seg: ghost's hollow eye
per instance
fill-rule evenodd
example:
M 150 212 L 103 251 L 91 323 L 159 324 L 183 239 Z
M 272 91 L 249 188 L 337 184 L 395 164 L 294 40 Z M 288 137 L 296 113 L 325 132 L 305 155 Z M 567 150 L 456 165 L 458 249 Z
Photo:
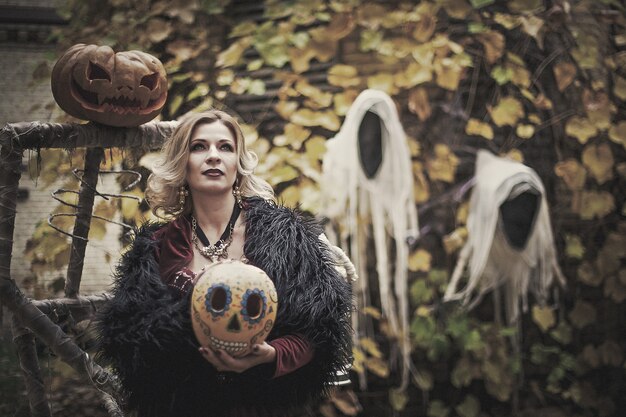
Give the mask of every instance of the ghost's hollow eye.
M 258 293 L 253 293 L 248 297 L 247 304 L 247 311 L 250 319 L 258 319 L 261 314 L 262 310 L 263 301 Z
M 226 290 L 222 287 L 218 287 L 213 289 L 211 293 L 210 299 L 211 309 L 216 312 L 220 312 L 224 310 L 227 304 L 227 294 Z

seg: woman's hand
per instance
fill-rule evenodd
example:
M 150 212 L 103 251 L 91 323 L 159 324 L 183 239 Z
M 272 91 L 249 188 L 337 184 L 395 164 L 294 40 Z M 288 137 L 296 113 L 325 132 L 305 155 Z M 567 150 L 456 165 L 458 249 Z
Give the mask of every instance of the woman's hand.
M 240 373 L 260 364 L 274 362 L 276 357 L 276 351 L 272 346 L 265 342 L 261 344 L 254 345 L 252 351 L 247 355 L 240 357 L 233 357 L 223 350 L 215 350 L 205 347 L 200 347 L 199 351 L 205 359 L 213 365 L 218 371 L 222 372 L 227 371 Z

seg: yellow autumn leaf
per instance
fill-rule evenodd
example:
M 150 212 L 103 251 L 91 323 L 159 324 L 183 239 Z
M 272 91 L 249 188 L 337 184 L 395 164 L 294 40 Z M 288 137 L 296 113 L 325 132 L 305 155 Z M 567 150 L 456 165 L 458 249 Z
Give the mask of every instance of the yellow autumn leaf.
M 531 83 L 531 74 L 524 66 L 516 64 L 507 64 L 507 68 L 511 71 L 511 81 L 516 85 L 522 88 L 528 88 Z
M 565 240 L 566 244 L 565 251 L 566 255 L 570 258 L 578 259 L 582 259 L 585 253 L 585 248 L 582 243 L 580 236 L 569 234 L 565 234 Z
M 353 15 L 350 13 L 336 13 L 332 18 L 331 22 L 324 28 L 324 36 L 325 36 L 336 41 L 341 39 L 349 35 L 356 26 L 356 22 Z
M 420 121 L 425 121 L 431 114 L 431 109 L 430 104 L 428 99 L 428 95 L 425 89 L 421 87 L 410 90 L 409 94 L 408 103 L 409 110 L 413 113 L 417 115 Z
M 398 90 L 394 83 L 394 78 L 392 74 L 382 72 L 375 75 L 367 77 L 367 84 L 368 88 L 383 91 L 391 95 L 397 94 Z
M 378 358 L 382 358 L 382 353 L 379 348 L 377 342 L 372 339 L 368 337 L 364 337 L 359 339 L 359 343 L 361 348 L 366 352 L 373 357 Z
M 428 272 L 430 270 L 431 266 L 432 255 L 427 251 L 422 249 L 418 249 L 410 254 L 408 264 L 409 270 L 414 271 Z
M 582 191 L 581 196 L 580 212 L 579 214 L 583 220 L 590 220 L 594 218 L 601 218 L 612 212 L 615 208 L 615 203 L 613 195 L 605 191 Z
M 469 212 L 469 203 L 470 202 L 466 201 L 462 203 L 457 207 L 456 212 L 455 219 L 457 223 L 461 225 L 465 225 L 467 222 L 467 220 Z
M 309 127 L 316 126 L 320 126 L 332 131 L 337 131 L 340 126 L 340 121 L 336 114 L 332 110 L 320 111 L 315 111 L 304 108 L 296 111 L 290 116 L 289 120 L 293 123 Z
M 335 111 L 338 116 L 345 116 L 359 93 L 357 90 L 351 89 L 347 89 L 342 92 L 335 94 L 333 98 L 334 108 Z
M 458 167 L 459 161 L 458 159 L 446 144 L 436 144 L 434 150 L 435 157 L 427 161 L 428 174 L 431 180 L 438 180 L 450 183 L 454 181 L 457 165 Z
M 495 107 L 488 109 L 495 124 L 499 127 L 506 125 L 515 126 L 519 119 L 525 115 L 522 104 L 516 98 L 508 96 L 500 99 L 498 103 Z
M 614 74 L 614 86 L 613 91 L 614 95 L 623 101 L 625 101 L 626 99 L 626 79 Z
M 558 162 L 555 166 L 554 170 L 556 175 L 563 179 L 563 180 L 570 190 L 574 191 L 578 191 L 583 189 L 586 180 L 587 174 L 586 170 L 584 168 L 576 159 L 571 158 L 564 161 Z
M 305 147 L 306 155 L 311 165 L 315 164 L 322 159 L 326 151 L 326 138 L 322 136 L 318 135 L 314 135 L 309 139 L 305 143 Z
M 88 238 L 91 239 L 96 239 L 100 240 L 104 238 L 106 234 L 106 224 L 108 223 L 103 220 L 96 218 L 92 218 L 89 231 Z
M 610 127 L 609 132 L 609 136 L 610 140 L 616 143 L 621 145 L 626 149 L 626 121 L 620 121 L 619 123 Z
M 432 70 L 431 68 L 420 64 L 416 62 L 411 62 L 404 71 L 401 72 L 394 75 L 394 83 L 397 87 L 404 88 L 409 88 L 425 82 L 432 81 Z
M 491 31 L 481 33 L 477 35 L 477 39 L 481 42 L 485 50 L 485 57 L 488 63 L 492 64 L 495 62 L 503 55 L 505 46 L 505 39 L 503 35 L 499 32 L 493 30 L 489 30 Z
M 377 358 L 370 358 L 365 359 L 365 364 L 366 368 L 374 374 L 382 378 L 388 378 L 390 372 L 387 364 L 384 360 Z
M 361 7 L 357 8 L 357 20 L 359 24 L 370 29 L 378 29 L 381 24 L 383 19 L 386 14 L 386 8 L 380 4 L 372 3 L 364 3 Z
M 315 52 L 315 57 L 321 62 L 327 62 L 331 59 L 337 55 L 338 41 L 328 38 L 328 39 L 321 41 L 315 39 L 311 39 L 309 43 L 311 50 Z
M 533 320 L 544 333 L 555 325 L 556 321 L 555 315 L 553 309 L 547 306 L 543 307 L 537 305 L 532 306 L 532 316 Z
M 284 119 L 288 120 L 298 107 L 298 103 L 284 100 L 280 100 L 274 107 L 277 113 Z
M 576 65 L 566 61 L 562 61 L 558 63 L 553 67 L 554 76 L 557 82 L 557 86 L 560 92 L 566 88 L 572 83 L 576 76 Z
M 465 133 L 469 135 L 478 135 L 490 140 L 494 139 L 494 135 L 492 127 L 487 123 L 482 122 L 474 118 L 470 118 L 467 123 L 465 129 Z
M 465 0 L 444 0 L 442 3 L 443 8 L 450 17 L 461 20 L 466 18 L 467 16 L 473 9 L 469 3 Z
M 290 185 L 282 191 L 278 197 L 278 200 L 284 205 L 288 207 L 296 207 L 300 202 L 301 197 L 300 188 L 296 185 Z
M 453 91 L 457 90 L 464 71 L 464 68 L 455 60 L 445 57 L 447 58 L 436 59 L 434 65 L 434 69 L 437 76 L 436 81 L 437 85 L 443 88 Z
M 543 49 L 543 44 L 544 26 L 545 22 L 544 19 L 533 15 L 527 15 L 518 17 L 521 24 L 523 31 L 535 39 L 539 47 Z M 515 0 L 511 3 L 515 3 L 519 0 Z
M 421 14 L 418 22 L 416 22 L 412 35 L 414 39 L 421 43 L 423 43 L 429 40 L 435 31 L 437 22 L 437 19 L 435 15 L 427 14 Z
M 597 128 L 586 118 L 577 116 L 573 116 L 566 123 L 565 128 L 566 134 L 577 139 L 581 144 L 585 144 L 590 138 L 595 136 L 598 132 Z
M 599 145 L 587 145 L 582 153 L 582 162 L 599 184 L 602 184 L 613 178 L 614 174 L 613 175 L 614 157 L 608 144 L 604 143 Z
M 294 87 L 296 91 L 305 96 L 311 99 L 318 105 L 321 107 L 328 107 L 332 102 L 333 97 L 332 93 L 322 91 L 321 89 L 314 86 L 304 79 L 301 79 L 296 82 Z
M 124 198 L 120 199 L 122 217 L 125 219 L 135 219 L 136 216 L 139 210 L 139 206 L 143 198 L 143 193 L 139 190 L 132 190 L 123 194 L 128 195 L 134 196 L 138 198 L 138 200 L 131 198 Z
M 273 169 L 270 174 L 268 180 L 271 184 L 275 186 L 281 183 L 293 180 L 299 176 L 299 172 L 295 169 L 289 165 L 283 164 L 277 168 Z
M 218 74 L 216 80 L 217 84 L 221 86 L 225 86 L 230 84 L 234 81 L 235 75 L 234 71 L 230 69 L 222 69 Z
M 362 309 L 363 314 L 369 315 L 370 316 L 378 320 L 382 318 L 382 314 L 380 310 L 378 308 L 371 306 L 367 306 Z
M 531 138 L 534 134 L 535 130 L 534 126 L 527 124 L 518 124 L 516 128 L 516 135 L 521 138 L 526 139 Z
M 357 69 L 353 66 L 340 64 L 336 64 L 328 70 L 327 77 L 329 84 L 336 86 L 345 88 L 352 87 L 356 86 L 360 84 L 360 79 L 358 75 Z
M 292 68 L 295 73 L 300 74 L 310 69 L 310 60 L 314 58 L 316 54 L 315 50 L 309 47 L 300 48 L 292 47 L 288 49 L 287 53 L 289 57 L 289 62 Z
M 529 13 L 541 11 L 544 8 L 542 0 L 509 0 L 508 5 L 510 10 L 517 13 Z
M 412 55 L 416 62 L 422 66 L 429 68 L 432 66 L 435 53 L 433 46 L 429 43 L 425 43 L 417 46 L 412 50 Z
M 528 116 L 528 120 L 536 125 L 538 125 L 542 123 L 542 121 L 540 117 L 536 114 L 529 114 Z
M 459 227 L 449 234 L 443 237 L 443 247 L 447 254 L 451 254 L 454 253 L 462 247 L 465 243 L 467 239 L 468 232 L 466 227 Z
M 218 54 L 218 58 L 215 65 L 218 67 L 227 67 L 232 66 L 238 63 L 245 50 L 252 44 L 252 36 L 247 36 L 238 40 L 225 50 Z
M 427 201 L 430 197 L 430 193 L 429 184 L 424 174 L 422 164 L 417 161 L 413 163 L 414 183 L 414 196 L 415 202 L 419 204 Z
M 496 12 L 493 18 L 495 22 L 501 25 L 508 30 L 510 30 L 520 25 L 521 23 L 518 17 L 512 15 Z

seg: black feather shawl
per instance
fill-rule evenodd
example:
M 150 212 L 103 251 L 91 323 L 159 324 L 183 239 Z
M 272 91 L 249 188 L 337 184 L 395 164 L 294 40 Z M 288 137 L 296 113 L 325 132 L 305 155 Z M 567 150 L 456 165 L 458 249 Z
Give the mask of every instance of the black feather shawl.
M 351 307 L 351 286 L 334 270 L 329 249 L 318 239 L 321 229 L 315 222 L 296 211 L 255 198 L 247 200 L 245 254 L 251 263 L 263 269 L 273 279 L 279 295 L 279 306 L 276 323 L 268 339 L 296 333 L 304 336 L 315 348 L 314 359 L 297 371 L 269 380 L 267 370 L 260 366 L 234 376 L 228 382 L 219 382 L 214 369 L 197 351 L 198 345 L 191 330 L 189 296 L 178 300 L 161 280 L 154 250 L 159 243 L 152 236 L 162 225 L 147 225 L 138 230 L 131 249 L 125 253 L 117 269 L 112 301 L 101 311 L 98 320 L 100 335 L 100 358 L 113 366 L 129 395 L 129 408 L 139 410 L 139 416 L 221 416 L 234 405 L 275 412 L 287 410 L 317 401 L 325 394 L 337 370 L 343 369 L 349 361 L 351 333 L 349 314 Z

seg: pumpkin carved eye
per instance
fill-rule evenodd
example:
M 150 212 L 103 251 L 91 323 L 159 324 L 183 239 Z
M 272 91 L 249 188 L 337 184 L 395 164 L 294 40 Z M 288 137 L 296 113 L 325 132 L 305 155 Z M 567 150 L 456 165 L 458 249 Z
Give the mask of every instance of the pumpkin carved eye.
M 89 63 L 87 77 L 90 80 L 106 80 L 110 82 L 111 78 L 107 71 L 101 66 L 90 61 Z
M 153 90 L 157 87 L 159 78 L 159 74 L 155 73 L 141 77 L 140 85 L 147 87 L 148 89 Z

